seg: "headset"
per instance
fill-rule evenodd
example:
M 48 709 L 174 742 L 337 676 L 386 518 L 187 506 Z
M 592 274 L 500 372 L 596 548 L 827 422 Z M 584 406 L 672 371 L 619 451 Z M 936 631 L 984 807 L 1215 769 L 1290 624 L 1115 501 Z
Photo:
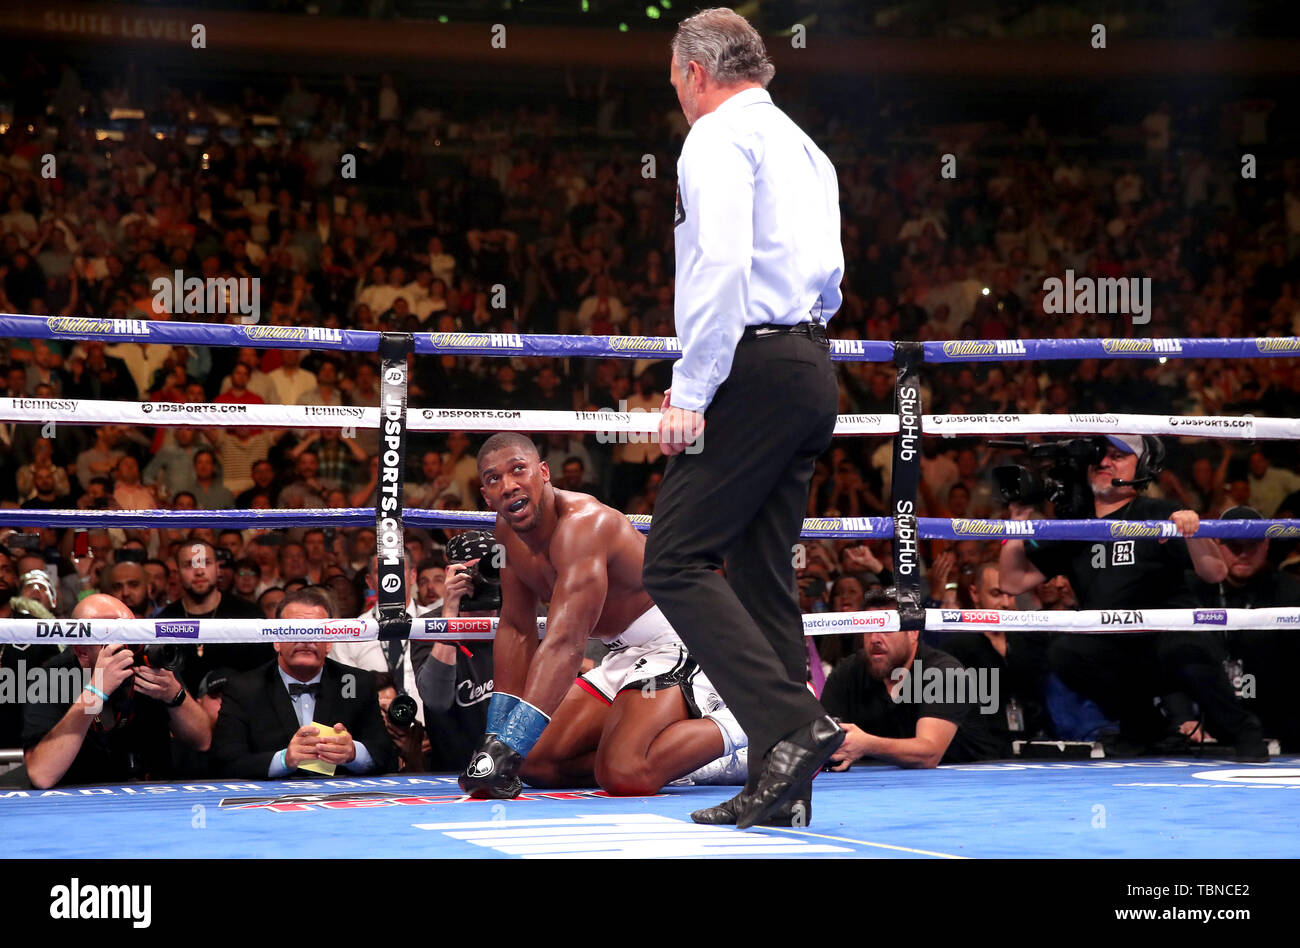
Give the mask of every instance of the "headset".
M 1132 486 L 1141 491 L 1163 472 L 1166 459 L 1166 450 L 1162 440 L 1158 436 L 1148 435 L 1141 435 L 1143 450 L 1137 462 L 1134 479 L 1123 481 L 1112 478 L 1112 486 Z M 1107 443 L 1104 436 L 1098 440 L 1103 446 Z
M 1157 436 L 1149 435 L 1142 435 L 1142 440 L 1144 448 L 1143 454 L 1139 459 L 1134 479 L 1144 487 L 1148 483 L 1155 480 L 1164 470 L 1166 458 L 1166 450 L 1162 439 Z

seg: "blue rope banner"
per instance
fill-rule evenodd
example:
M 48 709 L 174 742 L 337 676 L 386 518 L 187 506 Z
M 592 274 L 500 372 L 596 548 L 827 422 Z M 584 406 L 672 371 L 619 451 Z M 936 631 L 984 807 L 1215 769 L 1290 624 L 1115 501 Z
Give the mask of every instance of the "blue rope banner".
M 1248 337 L 1223 339 L 1189 338 L 1154 339 L 1150 338 L 959 340 L 923 342 L 926 363 L 955 363 L 966 362 L 1134 358 L 1139 359 L 1183 358 L 1300 358 L 1300 337 Z
M 139 342 L 169 345 L 210 345 L 283 349 L 321 349 L 339 351 L 378 351 L 380 333 L 369 331 L 255 324 L 237 325 L 156 320 L 77 317 L 41 317 L 3 314 L 0 318 L 0 337 L 85 340 L 98 339 L 107 342 Z
M 1086 520 L 1029 520 L 1025 521 L 931 518 L 918 518 L 918 531 L 923 538 L 954 540 L 1024 539 L 1045 540 L 1108 540 L 1139 538 L 1172 538 L 1182 536 L 1173 523 L 1166 520 L 1119 521 L 1102 519 Z M 1223 520 L 1201 519 L 1195 537 L 1217 539 L 1243 539 L 1300 538 L 1300 519 L 1262 520 Z

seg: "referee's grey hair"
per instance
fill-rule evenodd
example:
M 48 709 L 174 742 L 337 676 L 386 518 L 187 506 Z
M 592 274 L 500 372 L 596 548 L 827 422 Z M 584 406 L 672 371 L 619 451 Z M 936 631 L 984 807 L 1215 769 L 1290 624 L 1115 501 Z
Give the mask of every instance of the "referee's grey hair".
M 684 70 L 690 61 L 696 61 L 714 80 L 726 85 L 754 81 L 766 88 L 775 72 L 760 35 L 746 19 L 729 8 L 710 8 L 681 21 L 671 44 L 675 69 Z

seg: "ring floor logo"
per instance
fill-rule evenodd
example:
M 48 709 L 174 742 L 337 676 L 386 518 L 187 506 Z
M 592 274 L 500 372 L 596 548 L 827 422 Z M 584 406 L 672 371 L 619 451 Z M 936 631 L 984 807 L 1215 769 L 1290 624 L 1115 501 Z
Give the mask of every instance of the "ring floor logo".
M 1203 771 L 1191 774 L 1196 779 L 1236 785 L 1264 786 L 1296 789 L 1300 789 L 1300 769 L 1261 767 L 1249 769 L 1232 769 Z
M 757 856 L 796 856 L 827 853 L 852 854 L 854 849 L 754 831 L 737 831 L 734 827 L 702 825 L 665 816 L 642 813 L 620 813 L 549 819 L 516 819 L 412 824 L 416 829 L 442 833 L 449 838 L 511 856 L 526 858 L 679 858 Z

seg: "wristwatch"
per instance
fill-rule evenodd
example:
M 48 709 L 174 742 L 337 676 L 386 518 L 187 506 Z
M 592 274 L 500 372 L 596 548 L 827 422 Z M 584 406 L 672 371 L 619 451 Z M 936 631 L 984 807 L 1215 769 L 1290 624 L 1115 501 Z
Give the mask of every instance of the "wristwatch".
M 166 705 L 169 708 L 176 708 L 181 706 L 185 701 L 187 694 L 185 687 L 182 685 L 179 692 L 175 698 Z

